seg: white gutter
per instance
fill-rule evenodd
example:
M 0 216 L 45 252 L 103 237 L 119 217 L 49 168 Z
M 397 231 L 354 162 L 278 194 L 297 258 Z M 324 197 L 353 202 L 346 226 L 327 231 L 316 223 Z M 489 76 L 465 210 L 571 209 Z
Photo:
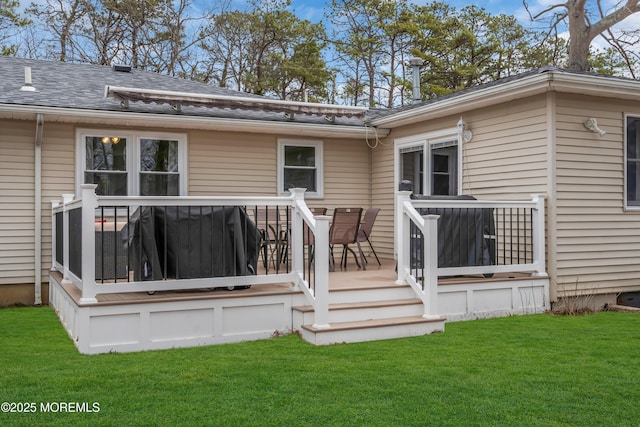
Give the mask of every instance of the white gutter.
M 384 137 L 389 133 L 389 129 L 379 129 L 375 131 L 369 126 L 355 126 L 328 124 L 319 124 L 226 118 L 128 112 L 64 108 L 60 107 L 34 106 L 11 104 L 0 104 L 0 117 L 5 112 L 10 117 L 16 119 L 31 119 L 34 113 L 46 114 L 48 122 L 56 121 L 83 124 L 94 124 L 128 126 L 153 126 L 163 128 L 233 131 L 268 134 L 342 138 L 355 139 L 374 138 L 377 132 L 378 137 Z
M 35 239 L 34 272 L 34 290 L 35 298 L 34 305 L 38 306 L 42 305 L 42 247 L 42 163 L 41 148 L 43 132 L 44 118 L 43 114 L 36 114 L 36 123 L 34 147 L 35 161 L 35 171 L 34 175 L 35 185 L 35 219 L 34 217 Z
M 536 75 L 485 88 L 472 89 L 468 92 L 428 103 L 422 106 L 407 109 L 400 112 L 372 120 L 369 124 L 373 126 L 383 126 L 391 128 L 443 117 L 471 110 L 490 106 L 505 102 L 548 92 L 572 93 L 610 98 L 632 100 L 640 100 L 640 85 L 638 81 L 590 75 L 582 75 L 551 70 Z

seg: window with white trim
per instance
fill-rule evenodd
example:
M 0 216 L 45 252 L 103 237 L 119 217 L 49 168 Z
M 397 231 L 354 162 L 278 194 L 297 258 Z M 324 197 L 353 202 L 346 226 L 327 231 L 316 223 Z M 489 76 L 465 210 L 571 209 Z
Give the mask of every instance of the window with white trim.
M 414 194 L 429 195 L 457 195 L 459 191 L 459 147 L 457 135 L 448 137 L 416 138 L 410 142 L 397 144 L 398 174 L 399 180 L 408 180 L 412 182 Z
M 310 197 L 322 197 L 323 193 L 323 160 L 322 143 L 318 141 L 314 142 L 294 140 L 280 140 L 278 150 L 278 190 L 280 195 L 289 195 L 289 188 L 306 188 L 306 195 Z
M 78 135 L 78 186 L 83 183 L 97 184 L 96 194 L 108 196 L 177 196 L 186 194 L 186 136 L 178 134 L 92 130 L 79 130 Z
M 640 209 L 640 117 L 627 116 L 625 124 L 626 129 L 625 136 L 625 199 L 625 206 L 635 209 Z

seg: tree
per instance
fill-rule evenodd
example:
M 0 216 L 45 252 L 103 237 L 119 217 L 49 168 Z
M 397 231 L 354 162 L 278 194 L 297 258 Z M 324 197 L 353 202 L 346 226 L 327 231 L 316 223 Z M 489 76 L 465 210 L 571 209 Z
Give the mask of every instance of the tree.
M 587 71 L 591 69 L 589 61 L 591 43 L 597 36 L 609 31 L 615 25 L 621 22 L 631 15 L 640 11 L 640 0 L 627 0 L 619 1 L 610 11 L 604 11 L 600 0 L 589 1 L 585 0 L 567 0 L 566 2 L 553 4 L 534 15 L 530 13 L 532 20 L 537 20 L 551 15 L 551 27 L 556 29 L 564 23 L 568 24 L 569 34 L 569 51 L 568 68 L 577 71 Z M 527 2 L 523 0 L 523 4 L 529 10 Z M 597 11 L 589 8 L 588 6 L 594 6 Z
M 44 3 L 32 3 L 27 12 L 44 23 L 44 27 L 51 33 L 51 37 L 48 41 L 49 48 L 46 55 L 51 56 L 60 61 L 75 60 L 80 59 L 73 52 L 80 47 L 76 45 L 78 41 L 73 35 L 83 31 L 82 24 L 82 19 L 90 12 L 91 4 L 83 0 L 48 0 Z
M 422 73 L 423 86 L 423 96 L 431 97 L 445 94 L 491 81 L 521 72 L 526 69 L 545 64 L 533 62 L 537 58 L 546 58 L 544 46 L 533 47 L 532 41 L 536 39 L 536 33 L 527 30 L 517 23 L 514 17 L 505 15 L 495 16 L 476 6 L 465 7 L 459 11 L 445 3 L 436 2 L 420 7 L 416 10 L 419 30 L 414 43 L 415 49 L 413 53 L 425 61 Z
M 200 73 L 204 81 L 214 81 L 220 86 L 256 94 L 276 96 L 281 99 L 302 100 L 309 95 L 318 99 L 326 99 L 328 84 L 332 77 L 323 58 L 325 32 L 323 24 L 313 24 L 306 20 L 302 20 L 286 9 L 291 3 L 287 1 L 252 2 L 250 10 L 244 11 L 233 10 L 221 12 L 211 17 L 210 23 L 203 33 L 203 41 L 200 47 L 208 54 L 208 63 L 205 73 Z
M 352 105 L 381 106 L 391 107 L 396 96 L 396 87 L 401 81 L 404 71 L 402 57 L 407 48 L 408 16 L 408 5 L 406 1 L 370 0 L 332 0 L 328 13 L 334 28 L 333 43 L 342 77 L 347 83 L 344 87 L 344 96 L 349 99 Z M 382 96 L 386 91 L 387 97 Z
M 13 30 L 28 25 L 29 23 L 28 19 L 21 18 L 17 10 L 20 1 L 14 0 L 0 0 L 0 54 L 3 55 L 15 54 L 16 50 L 16 46 L 14 44 L 6 45 L 5 44 L 11 37 Z

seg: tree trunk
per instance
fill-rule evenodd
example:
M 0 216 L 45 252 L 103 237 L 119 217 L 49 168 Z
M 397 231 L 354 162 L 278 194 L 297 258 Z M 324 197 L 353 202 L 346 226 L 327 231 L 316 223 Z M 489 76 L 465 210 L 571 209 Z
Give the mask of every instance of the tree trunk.
M 569 22 L 570 45 L 569 52 L 569 60 L 568 69 L 576 71 L 588 71 L 590 67 L 588 60 L 591 42 L 593 37 L 591 34 L 590 28 L 587 23 L 585 8 L 585 0 L 570 0 L 566 2 L 568 14 Z

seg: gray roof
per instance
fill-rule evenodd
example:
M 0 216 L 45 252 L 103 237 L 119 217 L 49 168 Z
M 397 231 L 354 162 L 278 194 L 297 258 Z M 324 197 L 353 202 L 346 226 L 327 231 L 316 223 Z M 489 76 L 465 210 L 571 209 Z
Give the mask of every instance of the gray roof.
M 191 94 L 220 95 L 231 97 L 254 98 L 259 101 L 268 98 L 213 86 L 203 83 L 136 69 L 127 72 L 117 71 L 112 67 L 107 66 L 26 59 L 4 56 L 0 56 L 0 104 L 8 104 L 106 111 L 146 113 L 238 119 L 246 119 L 288 122 L 292 120 L 277 112 L 242 108 L 211 108 L 184 106 L 177 112 L 169 106 L 156 103 L 131 102 L 124 109 L 118 100 L 105 97 L 105 86 L 112 86 L 187 93 Z M 330 124 L 324 117 L 315 115 L 296 114 L 293 122 L 325 124 Z M 336 117 L 335 124 L 344 125 L 363 126 L 363 118 Z M 32 83 L 36 90 L 32 92 L 20 90 L 25 80 L 25 67 L 31 67 Z
M 86 110 L 163 114 L 178 116 L 210 117 L 328 125 L 326 118 L 319 114 L 296 114 L 293 121 L 283 113 L 260 107 L 260 101 L 267 98 L 213 86 L 203 83 L 132 68 L 130 72 L 115 71 L 113 67 L 87 64 L 67 63 L 0 56 L 0 104 L 52 107 Z M 178 111 L 173 110 L 170 105 L 153 102 L 131 102 L 124 109 L 118 100 L 104 95 L 106 86 L 146 89 L 202 95 L 219 95 L 232 97 L 256 99 L 257 108 L 248 108 L 246 101 L 234 106 L 200 107 L 197 103 L 187 104 Z M 363 126 L 365 122 L 390 116 L 483 90 L 549 72 L 565 74 L 592 75 L 596 74 L 570 71 L 548 66 L 536 69 L 431 99 L 392 109 L 369 109 L 364 117 L 335 117 L 333 124 L 347 126 Z M 21 91 L 24 81 L 24 68 L 31 67 L 32 80 L 35 92 Z M 614 80 L 631 80 L 599 75 Z

